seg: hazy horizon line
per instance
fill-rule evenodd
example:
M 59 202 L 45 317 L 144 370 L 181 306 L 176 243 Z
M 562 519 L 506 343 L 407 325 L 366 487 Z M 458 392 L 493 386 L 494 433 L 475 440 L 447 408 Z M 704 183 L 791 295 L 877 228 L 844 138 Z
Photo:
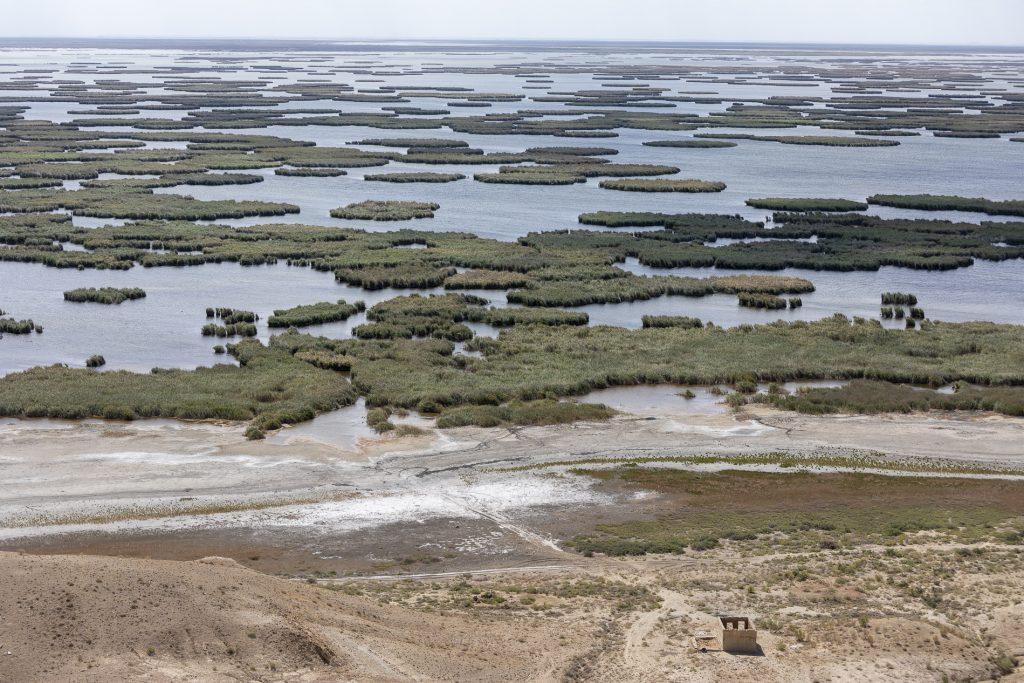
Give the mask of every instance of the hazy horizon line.
M 60 41 L 75 42 L 100 42 L 133 41 L 169 42 L 180 41 L 196 42 L 211 41 L 241 43 L 251 42 L 274 43 L 303 43 L 318 44 L 405 43 L 439 45 L 451 45 L 461 43 L 499 45 L 508 44 L 561 45 L 612 45 L 659 46 L 787 47 L 848 49 L 861 48 L 938 48 L 967 50 L 976 48 L 1024 51 L 1024 43 L 1014 44 L 945 43 L 917 42 L 808 42 L 804 41 L 652 40 L 636 38 L 621 39 L 613 38 L 528 38 L 506 37 L 471 38 L 456 37 L 434 38 L 408 37 L 335 37 L 187 36 L 118 35 L 98 36 L 41 35 L 25 36 L 0 36 L 0 42 Z

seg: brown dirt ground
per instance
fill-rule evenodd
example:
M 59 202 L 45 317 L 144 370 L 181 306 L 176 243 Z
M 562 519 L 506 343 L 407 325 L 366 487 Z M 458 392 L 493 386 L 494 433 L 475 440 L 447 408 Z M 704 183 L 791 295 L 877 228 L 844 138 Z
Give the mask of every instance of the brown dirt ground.
M 966 557 L 949 547 L 906 548 L 897 557 L 870 548 L 840 559 L 830 554 L 750 557 L 725 549 L 697 557 L 653 557 L 621 560 L 603 559 L 553 575 L 511 574 L 385 582 L 338 582 L 335 590 L 266 576 L 219 557 L 190 562 L 0 553 L 0 615 L 0 679 L 6 682 L 209 681 L 605 681 L 755 681 L 762 683 L 941 681 L 983 681 L 995 678 L 997 655 L 1024 656 L 1024 642 L 1017 627 L 1024 610 L 1018 597 L 1024 584 L 1024 555 L 1016 548 L 992 546 Z M 717 612 L 753 615 L 762 652 L 755 656 L 697 652 L 689 643 L 694 631 L 714 629 Z M 925 577 L 943 573 L 944 602 L 935 610 L 875 574 L 909 566 Z M 841 570 L 844 560 L 862 564 L 854 575 Z M 798 565 L 810 576 L 793 579 L 789 571 Z M 1000 679 L 1002 683 L 1021 682 L 1019 673 Z
M 263 575 L 223 559 L 181 562 L 74 556 L 38 556 L 0 552 L 0 614 L 4 615 L 0 632 L 0 680 L 10 683 L 33 681 L 91 682 L 128 681 L 312 681 L 470 680 L 479 681 L 542 680 L 580 651 L 588 638 L 576 637 L 554 652 L 548 646 L 560 632 L 558 624 L 470 615 L 445 616 L 380 605 L 375 601 Z

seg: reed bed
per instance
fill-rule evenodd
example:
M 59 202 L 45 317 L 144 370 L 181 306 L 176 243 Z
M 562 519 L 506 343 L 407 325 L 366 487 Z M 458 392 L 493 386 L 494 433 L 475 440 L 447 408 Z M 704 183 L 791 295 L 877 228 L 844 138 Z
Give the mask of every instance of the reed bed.
M 754 198 L 744 201 L 748 206 L 775 211 L 811 211 L 832 212 L 863 211 L 868 209 L 868 203 L 844 199 L 812 198 Z
M 367 200 L 331 210 L 330 215 L 336 218 L 360 220 L 391 221 L 396 221 L 425 218 L 432 218 L 435 211 L 441 208 L 439 204 L 428 202 L 382 200 Z
M 747 292 L 740 292 L 737 296 L 739 305 L 743 307 L 774 310 L 784 309 L 788 306 L 786 300 L 780 297 L 768 294 L 753 293 Z
M 911 195 L 892 195 L 876 194 L 867 198 L 868 203 L 899 208 L 932 211 L 959 211 L 985 213 L 989 215 L 1024 216 L 1024 200 L 993 200 L 982 198 L 973 198 L 949 195 L 933 195 L 929 194 Z
M 267 320 L 268 326 L 274 328 L 301 327 L 345 320 L 355 314 L 364 311 L 366 307 L 364 302 L 360 301 L 350 304 L 341 299 L 334 303 L 326 302 L 296 306 L 288 309 L 277 309 Z
M 690 193 L 713 192 L 720 192 L 726 189 L 726 184 L 718 181 L 710 181 L 694 179 L 653 179 L 625 178 L 624 179 L 604 180 L 599 183 L 600 188 L 614 190 L 644 192 L 683 192 Z
M 396 173 L 372 174 L 368 174 L 364 176 L 364 180 L 371 181 L 399 183 L 447 183 L 465 179 L 466 175 L 458 173 L 398 172 Z
M 65 291 L 63 297 L 65 301 L 74 302 L 90 302 L 111 305 L 116 305 L 131 300 L 138 300 L 146 297 L 146 292 L 140 288 L 125 288 L 103 287 L 101 288 L 81 288 Z
M 356 395 L 346 380 L 333 372 L 316 368 L 284 351 L 265 347 L 251 339 L 230 347 L 241 366 L 221 365 L 193 370 L 154 369 L 150 374 L 116 371 L 100 372 L 56 366 L 35 368 L 0 378 L 0 414 L 15 417 L 42 417 L 77 419 L 90 417 L 123 420 L 156 417 L 250 421 L 249 436 L 259 439 L 266 430 L 311 419 L 318 413 L 336 409 L 355 402 Z

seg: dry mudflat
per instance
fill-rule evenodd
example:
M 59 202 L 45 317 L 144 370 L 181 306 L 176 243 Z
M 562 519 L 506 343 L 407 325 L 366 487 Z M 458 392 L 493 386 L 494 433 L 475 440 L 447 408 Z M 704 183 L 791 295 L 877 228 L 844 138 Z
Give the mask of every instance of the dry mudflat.
M 367 439 L 349 446 L 313 433 L 254 445 L 231 425 L 161 422 L 127 424 L 10 421 L 0 426 L 0 590 L 0 681 L 398 681 L 409 680 L 780 681 L 1013 681 L 1014 659 L 1024 658 L 1024 545 L 1005 529 L 1021 528 L 1024 421 L 987 415 L 802 416 L 759 408 L 735 414 L 623 416 L 605 423 L 510 429 L 461 429 L 399 439 Z M 584 556 L 564 542 L 597 529 L 683 529 L 709 510 L 751 515 L 831 514 L 838 508 L 863 511 L 851 524 L 929 505 L 949 506 L 950 516 L 991 510 L 990 534 L 963 529 L 915 530 L 866 542 L 851 542 L 858 529 L 835 529 L 837 546 L 778 531 L 751 540 L 726 540 L 709 550 L 635 557 Z M 759 657 L 696 652 L 689 639 L 724 613 L 750 614 L 761 631 Z M 813 464 L 827 457 L 892 464 L 867 475 Z M 662 479 L 618 467 L 629 460 L 686 474 Z M 751 458 L 750 464 L 678 462 L 696 455 Z M 783 452 L 799 464 L 782 467 L 757 461 L 764 454 Z M 882 484 L 865 486 L 863 476 L 887 476 Z

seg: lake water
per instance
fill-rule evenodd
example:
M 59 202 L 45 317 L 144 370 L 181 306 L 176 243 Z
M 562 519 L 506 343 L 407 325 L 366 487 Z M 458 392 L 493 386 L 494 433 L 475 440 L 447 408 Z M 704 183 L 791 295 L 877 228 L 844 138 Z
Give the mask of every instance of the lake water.
M 587 140 L 540 135 L 475 135 L 440 129 L 397 131 L 365 127 L 273 126 L 225 131 L 236 134 L 275 135 L 334 147 L 371 137 L 441 137 L 458 139 L 489 152 L 513 152 L 539 146 L 592 145 L 616 149 L 612 162 L 670 164 L 681 168 L 677 177 L 724 181 L 726 191 L 707 194 L 617 192 L 598 188 L 597 179 L 573 186 L 541 187 L 478 183 L 471 176 L 497 170 L 497 165 L 440 166 L 392 163 L 385 167 L 350 169 L 345 177 L 327 178 L 276 176 L 271 169 L 253 170 L 265 179 L 254 185 L 160 189 L 206 199 L 253 199 L 296 203 L 302 212 L 284 217 L 217 221 L 227 225 L 289 222 L 388 230 L 403 228 L 464 231 L 499 240 L 514 240 L 533 231 L 579 228 L 578 214 L 597 210 L 726 213 L 762 220 L 767 212 L 745 206 L 744 199 L 763 196 L 863 198 L 874 193 L 930 193 L 1019 199 L 1024 173 L 1024 144 L 995 139 L 901 137 L 899 147 L 871 148 L 814 147 L 749 141 L 724 149 L 684 149 L 642 146 L 644 141 L 683 138 L 712 129 L 682 132 L 618 129 L 618 137 Z M 669 89 L 667 94 L 721 97 L 721 102 L 677 102 L 668 108 L 608 107 L 623 110 L 705 114 L 724 111 L 735 102 L 764 97 L 840 97 L 838 82 L 780 82 L 738 77 L 707 82 L 714 69 L 744 69 L 753 65 L 816 69 L 844 64 L 844 56 L 797 53 L 675 51 L 671 52 L 484 51 L 291 53 L 0 49 L 0 93 L 6 104 L 28 99 L 26 117 L 65 123 L 79 116 L 69 112 L 93 108 L 75 102 L 47 101 L 55 79 L 94 82 L 117 77 L 164 96 L 172 74 L 151 69 L 185 64 L 206 78 L 266 80 L 273 85 L 320 81 L 345 82 L 359 89 L 453 86 L 495 93 L 518 93 L 528 99 L 469 109 L 446 105 L 459 95 L 415 99 L 401 106 L 449 109 L 455 117 L 505 113 L 526 109 L 557 113 L 579 107 L 527 98 L 582 89 L 597 89 L 627 66 L 693 66 L 692 76 L 613 81 L 617 89 L 644 83 Z M 189 368 L 232 359 L 211 353 L 220 340 L 199 335 L 207 305 L 255 310 L 260 316 L 259 337 L 270 337 L 265 322 L 274 309 L 336 299 L 374 303 L 407 292 L 396 290 L 365 291 L 335 282 L 331 274 L 282 265 L 245 268 L 232 264 L 106 272 L 50 269 L 40 265 L 0 262 L 0 307 L 16 318 L 31 318 L 45 327 L 45 333 L 0 338 L 0 374 L 58 362 L 79 366 L 93 353 L 105 355 L 108 369 Z M 838 313 L 876 318 L 881 291 L 914 291 L 930 319 L 1024 323 L 1024 261 L 1008 261 L 943 272 L 926 272 L 895 268 L 847 273 L 787 270 L 780 273 L 811 279 L 817 287 L 797 310 L 769 311 L 740 308 L 734 296 L 668 297 L 628 304 L 583 306 L 593 323 L 639 328 L 642 315 L 690 315 L 725 326 L 782 319 L 811 320 Z M 1020 91 L 1021 55 L 899 54 L 875 57 L 883 62 L 973 65 L 991 79 L 963 93 Z M 328 215 L 331 208 L 368 199 L 427 200 L 441 204 L 435 218 L 398 223 L 337 220 Z M 148 298 L 115 306 L 64 303 L 63 290 L 92 286 L 143 287 Z M 363 181 L 365 174 L 403 171 L 460 172 L 468 179 L 446 184 L 398 184 Z M 352 102 L 312 99 L 279 105 L 281 110 L 322 109 L 345 112 L 382 112 L 394 102 Z M 920 212 L 872 206 L 869 213 L 885 216 L 996 220 L 979 214 Z M 797 135 L 849 135 L 853 132 L 804 127 L 780 130 L 718 129 L 713 132 Z M 312 333 L 343 339 L 366 318 L 360 314 L 344 322 L 306 328 Z M 710 275 L 715 269 L 650 269 L 630 260 L 620 266 L 636 274 Z M 532 84 L 500 66 L 535 63 Z M 142 110 L 142 118 L 182 118 L 183 110 Z M 889 92 L 906 98 L 949 94 L 935 86 L 916 92 Z M 90 228 L 121 221 L 75 217 L 74 224 Z M 507 306 L 503 292 L 477 292 L 498 306 Z M 27 75 L 40 80 L 42 90 L 14 84 Z M 147 147 L 183 147 L 185 143 L 153 142 Z M 494 329 L 474 324 L 476 333 L 494 335 Z M 53 73 L 24 74 L 25 69 L 53 69 Z M 107 65 L 100 69 L 80 66 L 87 61 Z

